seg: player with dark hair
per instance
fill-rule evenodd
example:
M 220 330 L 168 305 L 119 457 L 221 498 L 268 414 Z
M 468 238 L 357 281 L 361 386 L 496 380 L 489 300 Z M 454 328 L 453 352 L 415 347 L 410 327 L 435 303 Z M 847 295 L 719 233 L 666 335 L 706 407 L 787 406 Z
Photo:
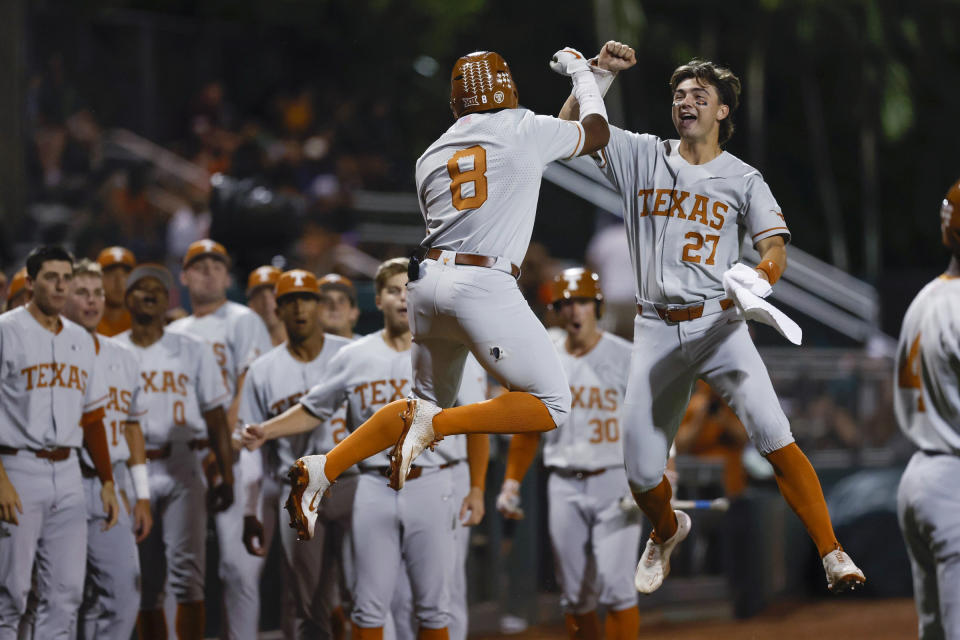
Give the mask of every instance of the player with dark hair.
M 671 507 L 672 488 L 664 474 L 669 450 L 698 377 L 720 393 L 740 419 L 758 450 L 772 464 L 781 493 L 805 526 L 821 557 L 829 589 L 836 592 L 854 588 L 866 579 L 837 541 L 816 472 L 796 443 L 767 372 L 743 320 L 763 309 L 765 319 L 799 345 L 799 328 L 764 300 L 786 267 L 786 243 L 791 236 L 777 202 L 759 172 L 721 148 L 733 132 L 732 115 L 739 101 L 740 82 L 729 69 L 697 59 L 675 69 L 670 81 L 672 121 L 680 139 L 665 139 L 611 127 L 610 141 L 595 160 L 623 200 L 623 215 L 636 278 L 637 315 L 629 381 L 624 404 L 624 457 L 634 499 L 654 526 L 636 571 L 635 587 L 644 594 L 656 590 L 669 572 L 671 551 L 688 535 L 692 523 L 688 515 Z M 636 64 L 633 49 L 611 40 L 590 63 L 604 91 L 617 73 Z M 739 262 L 742 236 L 748 235 L 762 258 L 755 269 Z M 579 98 L 571 94 L 560 112 L 561 119 L 578 118 Z
M 949 190 L 941 205 L 941 231 L 943 244 L 950 250 L 951 256 L 946 271 L 924 287 L 911 304 L 904 317 L 896 357 L 894 406 L 900 429 L 919 449 L 912 457 L 901 478 L 897 499 L 899 522 L 911 561 L 915 602 L 918 616 L 918 637 L 922 640 L 960 638 L 960 499 L 956 489 L 960 480 L 960 183 L 959 179 Z

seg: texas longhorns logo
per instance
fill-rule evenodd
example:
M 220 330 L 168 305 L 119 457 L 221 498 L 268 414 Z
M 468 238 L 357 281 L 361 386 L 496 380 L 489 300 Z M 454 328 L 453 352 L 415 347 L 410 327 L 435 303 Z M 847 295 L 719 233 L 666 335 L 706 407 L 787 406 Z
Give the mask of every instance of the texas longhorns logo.
M 268 267 L 261 267 L 256 270 L 256 276 L 259 281 L 265 283 L 270 281 L 270 275 L 272 270 Z
M 296 270 L 291 272 L 291 276 L 294 282 L 294 286 L 299 287 L 304 286 L 304 280 L 306 272 L 300 270 Z
M 111 251 L 113 258 L 116 262 L 122 262 L 124 258 L 125 254 L 123 249 L 119 247 L 114 247 Z
M 561 274 L 567 284 L 566 289 L 569 290 L 576 290 L 579 288 L 579 284 L 582 274 L 574 272 L 576 273 L 567 273 Z
M 203 239 L 201 243 L 205 252 L 214 252 L 216 247 L 216 243 L 209 239 Z

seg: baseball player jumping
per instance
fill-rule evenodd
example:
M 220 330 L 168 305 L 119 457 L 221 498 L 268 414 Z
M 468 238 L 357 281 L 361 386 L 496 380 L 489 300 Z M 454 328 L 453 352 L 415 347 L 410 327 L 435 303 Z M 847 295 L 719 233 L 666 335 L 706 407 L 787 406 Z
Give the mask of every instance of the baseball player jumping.
M 32 293 L 29 304 L 0 316 L 0 358 L 4 364 L 0 389 L 0 639 L 15 640 L 24 613 L 36 563 L 35 590 L 38 601 L 33 631 L 36 638 L 65 638 L 74 632 L 84 586 L 87 538 L 87 507 L 77 451 L 83 445 L 101 485 L 99 496 L 107 529 L 117 523 L 119 512 L 103 418 L 109 392 L 96 370 L 96 342 L 86 330 L 60 315 L 66 303 L 73 275 L 73 257 L 60 247 L 45 246 L 34 249 L 27 258 L 26 288 Z
M 456 433 L 546 431 L 561 423 L 570 409 L 570 391 L 551 340 L 519 290 L 516 279 L 532 233 L 543 168 L 553 160 L 591 153 L 603 147 L 608 138 L 606 111 L 595 80 L 582 55 L 569 49 L 555 53 L 552 66 L 571 77 L 574 91 L 583 106 L 580 122 L 566 122 L 518 108 L 518 94 L 508 66 L 499 53 L 474 52 L 456 61 L 451 76 L 451 108 L 457 121 L 419 158 L 416 170 L 417 193 L 428 233 L 410 267 L 409 297 L 413 371 L 412 397 L 390 402 L 326 455 L 313 456 L 297 461 L 295 486 L 303 501 L 294 506 L 294 519 L 308 529 L 316 515 L 310 506 L 346 468 L 395 444 L 391 485 L 402 488 L 416 455 L 442 437 Z M 452 408 L 468 351 L 509 391 L 488 401 Z
M 781 493 L 805 526 L 822 559 L 829 589 L 836 592 L 854 588 L 866 579 L 836 540 L 817 474 L 794 440 L 767 372 L 742 318 L 740 306 L 767 296 L 787 265 L 785 243 L 791 237 L 780 208 L 758 171 L 721 149 L 733 133 L 732 115 L 739 101 L 740 81 L 730 70 L 696 59 L 676 69 L 671 78 L 672 118 L 680 139 L 668 140 L 611 127 L 610 141 L 596 159 L 605 176 L 623 197 L 623 215 L 636 277 L 637 310 L 633 354 L 624 408 L 624 455 L 630 485 L 637 503 L 655 527 L 637 568 L 634 586 L 645 594 L 657 589 L 669 572 L 671 551 L 690 533 L 691 520 L 687 514 L 670 507 L 671 487 L 664 475 L 668 452 L 698 377 L 720 393 L 740 419 L 757 448 L 773 466 Z M 605 44 L 592 67 L 606 89 L 616 73 L 636 64 L 634 51 L 626 45 L 612 41 Z M 740 239 L 748 234 L 762 258 L 756 270 L 740 263 Z M 579 98 L 571 95 L 560 112 L 561 119 L 577 119 Z
M 621 417 L 631 354 L 631 343 L 599 329 L 598 321 L 602 314 L 603 296 L 597 275 L 583 268 L 570 268 L 555 277 L 551 287 L 552 307 L 564 324 L 565 334 L 555 343 L 571 388 L 572 409 L 562 427 L 544 434 L 544 463 L 550 473 L 548 482 L 549 530 L 568 633 L 571 639 L 636 640 L 639 629 L 637 598 L 632 579 L 641 533 L 638 518 L 620 507 L 621 500 L 630 491 L 623 465 Z M 540 433 L 512 438 L 503 485 L 497 500 L 498 509 L 508 518 L 520 518 L 519 485 L 535 456 Z M 597 605 L 606 607 L 605 634 L 601 634 Z
M 178 639 L 202 639 L 205 622 L 204 592 L 207 509 L 220 513 L 233 502 L 232 450 L 225 408 L 231 400 L 212 349 L 203 340 L 165 328 L 165 315 L 173 282 L 170 272 L 161 265 L 143 264 L 134 269 L 127 279 L 126 305 L 131 314 L 132 328 L 115 339 L 132 349 L 138 358 L 142 386 L 140 402 L 146 413 L 140 420 L 146 443 L 153 527 L 139 547 L 142 582 L 141 608 L 137 626 L 141 640 L 167 640 L 167 626 L 164 611 L 165 588 L 168 584 L 177 602 L 175 627 Z M 197 452 L 212 447 L 222 483 L 206 489 Z
M 144 440 L 139 421 L 143 413 L 139 405 L 141 384 L 138 361 L 135 354 L 117 341 L 94 333 L 104 312 L 105 296 L 100 265 L 83 258 L 74 267 L 72 286 L 63 315 L 88 330 L 97 342 L 97 372 L 109 391 L 104 420 L 114 477 L 122 503 L 117 527 L 104 528 L 104 515 L 97 501 L 101 485 L 88 455 L 82 454 L 81 465 L 88 512 L 87 569 L 84 602 L 79 614 L 83 638 L 128 640 L 135 626 L 140 603 L 140 572 L 137 543 L 146 538 L 152 525 Z M 135 497 L 131 511 L 128 495 Z
M 227 411 L 228 424 L 233 428 L 238 425 L 239 396 L 246 370 L 255 358 L 271 349 L 272 345 L 264 323 L 258 315 L 243 305 L 227 300 L 226 293 L 230 283 L 230 258 L 225 248 L 215 241 L 204 239 L 192 243 L 184 256 L 180 282 L 188 288 L 193 314 L 171 324 L 169 328 L 201 338 L 212 346 L 232 400 Z M 248 475 L 259 474 L 259 466 L 245 454 L 234 464 L 235 496 L 230 508 L 215 516 L 219 547 L 219 573 L 223 591 L 225 639 L 230 640 L 254 640 L 259 628 L 259 580 L 264 559 L 246 552 L 243 542 L 244 501 L 241 497 L 245 467 L 249 467 Z
M 351 615 L 356 638 L 380 640 L 396 587 L 408 572 L 413 594 L 413 610 L 419 626 L 416 636 L 422 640 L 448 639 L 450 565 L 456 558 L 454 528 L 458 518 L 466 519 L 466 512 L 477 508 L 472 501 L 454 501 L 456 485 L 453 469 L 462 462 L 462 439 L 449 438 L 423 457 L 411 473 L 409 490 L 399 494 L 388 487 L 385 479 L 391 474 L 388 452 L 361 461 L 353 502 L 350 542 L 353 570 L 353 598 Z M 384 313 L 385 328 L 344 346 L 330 362 L 329 371 L 292 409 L 260 425 L 247 426 L 244 444 L 255 449 L 267 440 L 307 432 L 319 425 L 347 401 L 347 428 L 353 430 L 376 411 L 408 395 L 410 386 L 412 337 L 407 318 L 407 259 L 399 258 L 383 262 L 376 275 L 376 304 Z M 467 445 L 471 478 L 485 475 L 488 447 Z M 303 489 L 293 485 L 287 507 L 295 520 Z M 316 516 L 296 527 L 306 539 L 313 536 Z M 472 440 L 486 440 L 486 435 L 474 434 Z M 312 499 L 315 511 L 320 498 L 319 494 Z M 331 494 L 330 501 L 336 500 L 338 491 Z
M 902 476 L 898 493 L 898 517 L 911 562 L 914 592 L 918 618 L 918 635 L 921 640 L 960 639 L 960 500 L 956 488 L 960 482 L 960 184 L 959 180 L 950 189 L 941 205 L 941 230 L 943 243 L 952 253 L 946 272 L 924 287 L 909 307 L 903 321 L 896 357 L 894 406 L 900 428 L 920 450 L 914 454 Z

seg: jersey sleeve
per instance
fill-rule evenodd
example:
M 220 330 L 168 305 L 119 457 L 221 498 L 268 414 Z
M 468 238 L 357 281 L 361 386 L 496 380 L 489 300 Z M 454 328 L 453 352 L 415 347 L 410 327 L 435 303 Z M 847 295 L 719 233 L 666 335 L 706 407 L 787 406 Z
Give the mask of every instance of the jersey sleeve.
M 300 398 L 299 403 L 306 411 L 321 421 L 326 422 L 333 414 L 347 399 L 348 358 L 344 356 L 345 351 L 341 350 L 330 360 L 328 372 L 323 379 Z
M 96 352 L 98 347 L 91 343 L 91 350 L 92 364 L 88 377 L 84 394 L 84 399 L 83 412 L 86 413 L 97 409 L 105 405 L 107 401 L 109 393 L 106 371 L 106 358 L 99 356 Z
M 147 405 L 142 390 L 140 367 L 135 357 L 131 353 L 126 369 L 129 379 L 133 381 L 131 389 L 131 395 L 127 417 L 127 421 L 136 422 L 142 419 L 147 414 Z
M 257 315 L 253 313 L 246 313 L 239 317 L 234 326 L 234 334 L 232 344 L 233 354 L 237 369 L 235 373 L 238 377 L 244 373 L 256 358 L 270 350 L 272 346 L 270 338 L 263 320 Z
M 772 236 L 781 235 L 785 236 L 785 241 L 789 243 L 790 233 L 780 207 L 776 201 L 769 187 L 758 172 L 754 172 L 746 176 L 745 195 L 746 200 L 743 218 L 747 233 L 754 245 L 761 240 Z
M 245 377 L 241 395 L 238 415 L 240 420 L 246 424 L 258 424 L 268 418 L 262 408 L 258 392 L 256 381 L 258 377 L 256 370 L 249 370 Z
M 570 121 L 544 115 L 533 115 L 525 120 L 525 132 L 529 142 L 536 150 L 543 165 L 556 160 L 568 160 L 575 157 L 582 151 L 585 141 L 585 135 L 582 125 L 576 121 Z
M 198 404 L 202 413 L 220 406 L 227 406 L 230 400 L 229 393 L 224 381 L 223 374 L 217 362 L 212 346 L 204 341 L 197 340 L 194 346 L 198 354 L 198 364 L 195 377 Z
M 596 164 L 612 186 L 622 193 L 636 191 L 638 181 L 645 171 L 656 149 L 659 138 L 649 134 L 638 134 L 610 125 L 610 136 L 607 146 L 591 156 Z

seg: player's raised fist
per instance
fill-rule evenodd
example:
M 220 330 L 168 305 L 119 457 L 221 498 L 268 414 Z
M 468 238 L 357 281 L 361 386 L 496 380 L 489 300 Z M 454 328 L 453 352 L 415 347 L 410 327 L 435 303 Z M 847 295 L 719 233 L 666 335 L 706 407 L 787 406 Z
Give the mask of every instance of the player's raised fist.
M 636 64 L 636 58 L 634 49 L 623 43 L 610 40 L 602 48 L 598 56 L 597 65 L 601 68 L 614 72 L 618 72 L 630 68 Z
M 587 59 L 577 50 L 569 47 L 565 47 L 553 55 L 550 64 L 550 68 L 557 73 L 562 75 L 571 76 L 580 71 L 588 71 L 589 67 Z

